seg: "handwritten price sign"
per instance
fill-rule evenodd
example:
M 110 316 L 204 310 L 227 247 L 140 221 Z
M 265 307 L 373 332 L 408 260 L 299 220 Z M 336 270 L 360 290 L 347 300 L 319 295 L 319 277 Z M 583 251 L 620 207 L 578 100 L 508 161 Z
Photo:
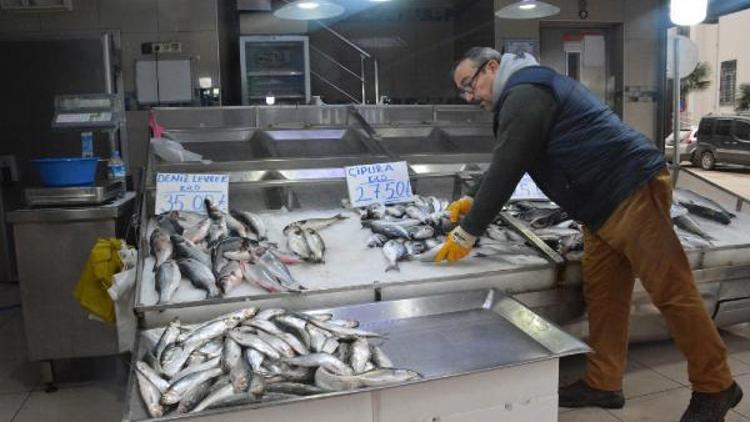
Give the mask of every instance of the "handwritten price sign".
M 413 194 L 406 162 L 399 162 L 383 163 L 355 166 L 345 168 L 350 202 L 355 207 L 361 207 L 376 203 L 390 204 L 413 201 Z
M 193 174 L 171 173 L 157 173 L 157 178 L 155 214 L 159 214 L 171 211 L 190 211 L 206 215 L 204 200 L 208 199 L 223 211 L 228 212 L 228 190 L 229 176 L 217 174 Z

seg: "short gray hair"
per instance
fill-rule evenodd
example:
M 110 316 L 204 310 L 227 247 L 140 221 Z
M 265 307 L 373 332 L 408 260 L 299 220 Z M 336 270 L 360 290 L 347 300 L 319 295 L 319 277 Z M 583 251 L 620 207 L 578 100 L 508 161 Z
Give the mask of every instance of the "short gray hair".
M 500 63 L 502 55 L 499 51 L 489 47 L 472 47 L 463 54 L 454 64 L 451 70 L 451 76 L 453 76 L 458 65 L 467 59 L 472 61 L 477 67 L 491 60 L 494 60 Z

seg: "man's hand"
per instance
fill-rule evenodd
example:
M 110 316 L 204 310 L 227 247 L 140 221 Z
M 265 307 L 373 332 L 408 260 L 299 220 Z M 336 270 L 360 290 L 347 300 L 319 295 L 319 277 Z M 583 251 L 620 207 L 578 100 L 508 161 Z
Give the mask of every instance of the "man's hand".
M 450 262 L 455 262 L 467 256 L 473 247 L 476 240 L 476 237 L 468 233 L 458 226 L 449 233 L 445 242 L 435 257 L 435 262 L 446 260 Z
M 457 223 L 461 217 L 467 214 L 471 209 L 473 202 L 473 197 L 465 196 L 453 202 L 446 208 L 449 213 L 449 217 L 452 223 Z

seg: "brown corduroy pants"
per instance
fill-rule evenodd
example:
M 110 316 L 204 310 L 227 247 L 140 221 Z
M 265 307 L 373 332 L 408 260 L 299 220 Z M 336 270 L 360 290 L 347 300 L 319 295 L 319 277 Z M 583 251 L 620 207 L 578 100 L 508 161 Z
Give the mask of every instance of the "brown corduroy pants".
M 589 329 L 589 342 L 594 351 L 588 355 L 585 381 L 593 388 L 612 391 L 621 389 L 627 359 L 629 319 L 635 274 L 665 319 L 673 339 L 688 361 L 688 375 L 694 391 L 707 393 L 718 392 L 729 387 L 733 381 L 727 362 L 726 348 L 706 310 L 695 284 L 690 266 L 681 244 L 673 228 L 670 216 L 672 193 L 669 173 L 664 169 L 622 203 L 595 234 L 584 229 L 584 295 L 588 309 Z

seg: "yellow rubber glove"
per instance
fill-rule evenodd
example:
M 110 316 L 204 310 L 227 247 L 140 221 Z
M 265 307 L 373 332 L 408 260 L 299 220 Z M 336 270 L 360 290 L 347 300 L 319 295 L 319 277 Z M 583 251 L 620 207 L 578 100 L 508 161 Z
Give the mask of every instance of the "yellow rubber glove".
M 459 226 L 458 226 L 450 232 L 445 242 L 435 257 L 435 262 L 446 260 L 450 262 L 455 262 L 467 256 L 473 247 L 476 240 L 476 237 L 468 233 Z
M 459 221 L 460 217 L 464 216 L 470 211 L 473 204 L 473 197 L 465 196 L 451 203 L 447 208 L 449 215 L 450 221 L 455 224 Z

